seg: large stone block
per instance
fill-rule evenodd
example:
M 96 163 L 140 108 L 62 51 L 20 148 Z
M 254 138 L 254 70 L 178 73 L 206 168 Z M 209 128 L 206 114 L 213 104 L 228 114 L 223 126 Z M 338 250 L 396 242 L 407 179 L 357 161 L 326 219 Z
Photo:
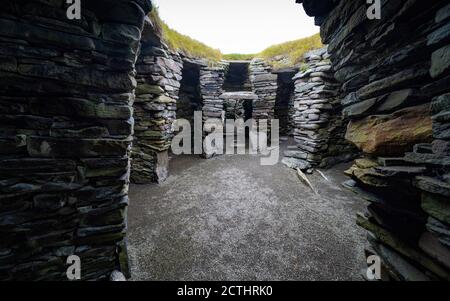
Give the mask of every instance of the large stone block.
M 28 143 L 27 147 L 29 155 L 35 157 L 71 158 L 72 157 L 78 158 L 87 157 L 106 157 L 110 156 L 117 157 L 121 157 L 126 156 L 130 145 L 130 140 L 100 139 L 59 139 L 48 137 L 42 137 L 32 136 L 28 138 Z
M 427 104 L 401 110 L 389 115 L 377 115 L 371 116 L 358 120 L 351 121 L 348 126 L 346 135 L 346 139 L 354 144 L 365 153 L 380 156 L 393 156 L 402 155 L 406 152 L 411 150 L 415 144 L 423 142 L 431 142 L 432 136 L 432 121 L 430 115 L 430 106 Z
M 430 71 L 430 75 L 434 78 L 436 78 L 447 73 L 450 69 L 450 45 L 448 45 L 435 51 L 432 55 L 432 63 Z

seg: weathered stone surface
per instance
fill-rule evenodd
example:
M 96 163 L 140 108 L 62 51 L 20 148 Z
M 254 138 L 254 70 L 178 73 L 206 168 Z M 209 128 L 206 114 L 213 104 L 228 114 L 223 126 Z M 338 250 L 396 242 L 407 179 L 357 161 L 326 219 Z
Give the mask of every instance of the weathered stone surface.
M 346 138 L 354 144 L 365 153 L 382 156 L 394 156 L 403 154 L 405 151 L 412 150 L 413 145 L 417 143 L 430 141 L 432 137 L 432 126 L 429 109 L 429 105 L 422 105 L 398 111 L 390 115 L 380 115 L 367 117 L 361 120 L 351 121 L 347 129 Z
M 447 197 L 441 195 L 423 192 L 422 197 L 422 206 L 423 210 L 433 217 L 445 223 L 450 224 L 450 202 Z
M 404 158 L 393 158 L 379 157 L 378 156 L 377 161 L 381 166 L 403 166 L 408 164 L 410 163 L 405 162 Z
M 450 247 L 450 226 L 439 221 L 439 220 L 432 218 L 434 217 L 428 217 L 428 222 L 426 226 L 427 230 L 436 235 L 439 242 L 448 248 Z
M 72 116 L 90 118 L 117 119 L 128 119 L 132 117 L 132 111 L 129 105 L 119 105 L 104 103 L 96 103 L 96 102 L 83 99 L 69 98 L 48 98 L 44 100 L 34 100 L 30 101 L 30 109 L 33 114 L 37 114 L 45 116 L 53 116 L 57 115 L 64 116 Z
M 430 232 L 426 231 L 421 237 L 419 244 L 420 248 L 430 256 L 435 259 L 444 266 L 448 269 L 450 269 L 450 250 L 440 243 L 438 239 Z
M 141 48 L 146 50 L 141 52 L 136 64 L 138 85 L 136 91 L 136 99 L 133 106 L 135 123 L 134 132 L 134 138 L 132 152 L 131 181 L 140 184 L 145 184 L 164 181 L 167 177 L 168 165 L 168 157 L 161 161 L 161 157 L 166 157 L 174 134 L 172 125 L 176 117 L 177 102 L 179 98 L 182 75 L 183 63 L 179 54 L 168 49 L 159 36 L 154 35 L 151 21 L 145 23 L 143 40 L 141 42 Z
M 383 263 L 389 267 L 389 272 L 395 274 L 395 278 L 400 281 L 430 281 L 431 279 L 421 271 L 409 262 L 402 256 L 391 248 L 385 246 L 378 241 L 372 234 L 368 234 L 368 239 L 370 243 L 376 251 L 376 255 L 379 255 L 382 259 Z
M 284 156 L 289 157 L 300 159 L 306 159 L 308 155 L 306 152 L 300 151 L 285 151 L 284 154 Z
M 351 177 L 356 181 L 363 184 L 374 187 L 388 187 L 389 185 L 385 175 L 376 171 L 375 169 L 371 168 L 363 169 L 365 168 L 360 168 L 355 165 L 349 169 L 344 172 Z
M 357 220 L 357 224 L 375 235 L 378 240 L 392 248 L 404 256 L 417 263 L 423 267 L 431 271 L 440 277 L 444 279 L 450 279 L 450 276 L 448 272 L 433 260 L 424 253 L 411 247 L 403 242 L 397 237 L 392 235 L 388 231 L 377 225 L 373 223 L 366 217 L 358 213 Z
M 450 156 L 450 143 L 449 141 L 439 140 L 434 140 L 432 144 L 432 153 L 440 156 Z
M 306 170 L 310 168 L 311 168 L 311 164 L 306 161 L 301 159 L 291 158 L 283 158 L 282 161 L 283 164 L 290 168 L 295 169 L 299 168 L 301 170 Z
M 328 167 L 343 161 L 347 161 L 354 156 L 355 149 L 345 141 L 344 136 L 345 129 L 342 114 L 342 110 L 337 99 L 339 87 L 335 79 L 330 63 L 327 48 L 324 47 L 305 54 L 305 66 L 307 69 L 298 73 L 293 77 L 295 88 L 293 99 L 293 107 L 291 110 L 292 127 L 294 128 L 294 137 L 298 148 L 302 153 L 306 155 L 305 159 L 313 165 L 324 167 Z M 288 154 L 284 154 L 288 157 L 298 157 Z
M 399 87 L 415 81 L 420 81 L 428 75 L 428 69 L 420 66 L 418 67 L 403 71 L 396 74 L 372 83 L 364 87 L 359 90 L 359 94 L 362 99 L 365 99 L 380 95 Z
M 442 112 L 449 111 L 450 109 L 450 93 L 446 93 L 448 94 L 444 94 L 433 99 L 433 101 L 431 104 L 431 108 L 432 114 L 438 114 Z
M 411 177 L 425 173 L 428 169 L 426 167 L 406 166 L 391 166 L 387 167 L 375 167 L 375 170 L 380 173 L 388 177 L 405 177 L 403 178 Z
M 207 66 L 203 66 L 200 70 L 200 90 L 203 97 L 203 106 L 202 111 L 204 120 L 211 118 L 221 122 L 217 125 L 218 127 L 223 126 L 225 114 L 224 108 L 223 101 L 220 97 L 223 93 L 223 85 L 225 81 L 225 64 L 215 68 L 211 68 Z M 202 155 L 206 158 L 210 158 L 216 154 L 213 152 L 208 155 L 205 151 Z M 205 131 L 203 134 L 203 139 L 207 136 L 208 132 Z
M 423 98 L 417 90 L 413 89 L 405 89 L 390 93 L 382 103 L 377 107 L 376 112 L 389 112 L 400 109 L 407 106 L 413 105 L 423 100 Z
M 450 45 L 448 45 L 435 51 L 432 55 L 430 74 L 433 78 L 439 77 L 440 76 L 445 74 L 443 73 L 448 73 L 448 72 L 450 68 Z
M 450 184 L 431 177 L 422 176 L 418 176 L 415 180 L 415 186 L 423 190 L 434 194 L 438 194 L 443 196 L 450 197 Z
M 126 156 L 130 144 L 129 140 L 97 139 L 60 139 L 32 136 L 28 138 L 28 153 L 34 157 L 79 157 L 114 156 L 121 157 Z
M 448 254 L 439 251 L 438 244 L 450 245 L 450 232 L 448 224 L 431 219 L 426 227 L 438 237 L 433 240 L 427 239 L 420 250 L 418 241 L 424 230 L 424 210 L 419 207 L 421 194 L 435 195 L 433 199 L 448 200 L 449 173 L 448 142 L 450 138 L 450 103 L 448 95 L 450 84 L 448 49 L 450 40 L 450 5 L 444 1 L 438 1 L 431 6 L 424 2 L 415 0 L 405 1 L 382 1 L 382 23 L 367 19 L 367 4 L 354 0 L 344 1 L 300 0 L 306 8 L 325 7 L 325 10 L 309 9 L 321 26 L 321 37 L 328 46 L 333 70 L 342 87 L 341 103 L 345 113 L 351 120 L 347 130 L 347 138 L 355 143 L 361 150 L 380 163 L 380 167 L 356 165 L 346 173 L 355 180 L 345 186 L 372 203 L 367 207 L 372 214 L 368 219 L 358 216 L 358 224 L 376 235 L 373 246 L 372 254 L 380 256 L 389 276 L 382 280 L 408 280 L 419 279 L 425 274 L 432 280 L 449 280 L 449 270 L 444 261 Z M 427 200 L 428 214 L 440 215 L 441 220 L 447 210 L 437 201 Z M 409 219 L 412 212 L 423 220 L 408 230 L 403 225 L 410 224 Z M 416 28 L 420 22 L 420 30 L 407 33 L 408 29 Z M 431 111 L 427 107 L 432 99 Z
M 356 166 L 363 169 L 373 168 L 379 166 L 379 164 L 375 161 L 367 158 L 364 158 L 360 159 L 356 159 L 355 162 Z
M 250 62 L 249 70 L 250 74 L 250 81 L 251 81 L 254 93 L 258 96 L 258 100 L 253 102 L 253 114 L 252 118 L 255 120 L 268 119 L 274 119 L 274 111 L 277 92 L 277 75 L 271 73 L 272 69 L 267 63 L 260 59 L 255 59 Z
M 134 65 L 144 17 L 152 8 L 149 0 L 95 1 L 83 1 L 82 18 L 78 21 L 68 20 L 63 1 L 7 1 L 2 2 L 0 21 L 0 137 L 0 230 L 1 234 L 0 261 L 0 280 L 67 280 L 67 256 L 78 255 L 82 261 L 82 280 L 107 280 L 112 272 L 119 269 L 119 247 L 124 238 L 125 208 L 128 204 L 129 150 L 133 125 L 132 106 L 136 83 Z
M 125 275 L 118 271 L 113 271 L 113 272 L 110 277 L 110 281 L 121 282 L 126 281 Z
M 355 104 L 345 107 L 343 111 L 344 116 L 349 117 L 358 117 L 367 115 L 368 112 L 380 103 L 380 99 L 378 98 L 374 98 L 370 99 L 364 100 Z
M 411 163 L 429 165 L 442 166 L 446 167 L 450 166 L 450 156 L 445 156 L 427 153 L 407 152 L 404 157 L 404 160 Z
M 434 31 L 428 35 L 428 43 L 427 43 L 429 46 L 434 45 L 439 45 L 449 41 L 450 35 L 450 23 L 448 23 L 443 26 L 438 28 Z

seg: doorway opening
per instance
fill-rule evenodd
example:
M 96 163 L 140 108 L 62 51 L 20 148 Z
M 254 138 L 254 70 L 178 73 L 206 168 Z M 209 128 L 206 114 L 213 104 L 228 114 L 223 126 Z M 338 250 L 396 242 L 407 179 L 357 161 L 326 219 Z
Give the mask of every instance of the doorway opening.
M 179 97 L 177 101 L 177 108 L 176 115 L 177 119 L 183 119 L 188 120 L 191 126 L 191 145 L 194 146 L 194 113 L 197 112 L 202 111 L 203 106 L 203 102 L 201 93 L 200 88 L 200 65 L 190 61 L 184 59 L 183 64 L 182 79 L 180 85 Z
M 278 75 L 278 79 L 277 80 L 278 86 L 274 112 L 275 119 L 279 119 L 280 133 L 281 136 L 286 136 L 291 135 L 292 128 L 293 104 L 293 99 L 295 88 L 293 78 L 298 71 L 298 69 L 290 68 L 288 69 L 284 69 L 272 72 Z
M 250 80 L 249 72 L 249 68 L 250 62 L 248 61 L 230 61 L 227 72 L 226 71 L 225 81 L 222 89 L 226 92 L 251 91 L 252 87 Z

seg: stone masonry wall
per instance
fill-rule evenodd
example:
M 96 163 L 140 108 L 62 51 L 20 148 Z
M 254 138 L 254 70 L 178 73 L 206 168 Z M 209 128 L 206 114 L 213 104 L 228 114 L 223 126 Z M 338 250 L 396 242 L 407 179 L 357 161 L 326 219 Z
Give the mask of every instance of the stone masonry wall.
M 253 59 L 250 64 L 250 80 L 253 86 L 253 92 L 258 96 L 258 100 L 254 102 L 253 107 L 253 120 L 270 120 L 274 118 L 274 111 L 277 93 L 277 75 L 271 73 L 272 69 L 264 60 L 258 59 Z
M 134 105 L 134 113 L 135 125 L 132 158 L 131 180 L 135 183 L 143 184 L 144 183 L 161 182 L 167 179 L 169 159 L 168 153 L 173 135 L 173 123 L 176 118 L 176 105 L 178 98 L 183 65 L 179 55 L 169 51 L 160 38 L 154 35 L 155 30 L 149 19 L 147 19 L 139 57 L 137 61 L 137 80 L 136 99 Z
M 71 21 L 66 18 L 66 1 L 45 1 L 10 0 L 2 2 L 0 17 L 0 266 L 0 280 L 66 280 L 66 260 L 69 255 L 79 255 L 82 263 L 82 280 L 108 279 L 112 271 L 117 269 L 128 270 L 124 243 L 129 175 L 129 155 L 133 128 L 132 109 L 135 87 L 134 68 L 144 17 L 151 9 L 150 1 L 107 0 L 83 2 L 82 19 Z
M 316 16 L 316 24 L 320 25 L 322 40 L 327 44 L 336 78 L 343 84 L 343 98 L 344 114 L 351 119 L 345 136 L 365 154 L 347 173 L 352 179 L 344 185 L 368 201 L 367 212 L 358 215 L 357 223 L 368 231 L 368 240 L 370 244 L 366 251 L 367 256 L 375 254 L 381 257 L 383 269 L 382 278 L 386 280 L 409 280 L 450 279 L 450 213 L 449 209 L 450 191 L 449 113 L 450 69 L 449 45 L 450 41 L 450 6 L 446 0 L 429 2 L 420 0 L 398 1 L 381 1 L 382 20 L 369 20 L 366 13 L 369 6 L 363 0 L 335 1 L 299 0 L 309 15 Z
M 216 67 L 211 67 L 205 66 L 201 68 L 200 73 L 200 87 L 201 93 L 203 100 L 203 119 L 204 123 L 207 119 L 216 119 L 219 121 L 215 124 L 216 128 L 224 128 L 224 120 L 225 116 L 223 100 L 219 97 L 223 92 L 222 88 L 225 80 L 225 73 L 226 65 L 221 65 Z M 204 137 L 210 133 L 208 131 L 204 131 Z M 208 158 L 212 156 L 211 154 L 204 154 Z
M 291 167 L 307 170 L 313 166 L 328 167 L 336 163 L 350 160 L 357 152 L 350 144 L 345 141 L 345 123 L 342 117 L 342 110 L 339 97 L 340 84 L 334 78 L 326 47 L 305 54 L 305 68 L 294 77 L 295 87 L 293 121 L 294 125 L 294 138 L 298 145 L 290 147 L 285 153 L 284 163 Z

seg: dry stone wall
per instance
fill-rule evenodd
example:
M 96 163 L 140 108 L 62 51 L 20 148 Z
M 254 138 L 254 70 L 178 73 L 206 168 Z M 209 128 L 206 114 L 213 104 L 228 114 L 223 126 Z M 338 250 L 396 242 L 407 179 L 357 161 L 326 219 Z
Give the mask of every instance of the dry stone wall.
M 344 139 L 346 122 L 342 116 L 342 109 L 339 96 L 340 85 L 334 78 L 326 47 L 306 53 L 304 60 L 304 70 L 294 76 L 295 87 L 293 121 L 294 125 L 294 138 L 298 145 L 290 147 L 283 160 L 288 166 L 308 170 L 313 166 L 328 167 L 339 162 L 351 160 L 357 151 Z
M 274 118 L 274 111 L 277 93 L 277 75 L 272 73 L 272 69 L 263 59 L 253 59 L 250 64 L 250 80 L 252 84 L 254 93 L 258 96 L 258 100 L 253 103 L 253 120 L 270 120 Z
M 204 137 L 212 132 L 215 128 L 223 130 L 225 114 L 223 101 L 220 97 L 224 92 L 222 88 L 225 80 L 225 76 L 226 64 L 225 64 L 214 67 L 205 66 L 200 69 L 200 88 L 203 101 L 203 121 L 212 120 L 214 119 L 218 122 L 211 123 L 211 130 L 204 130 Z M 213 156 L 215 154 L 203 154 L 208 158 Z
M 83 2 L 82 20 L 68 20 L 66 16 L 66 1 L 45 1 L 10 0 L 2 2 L 0 17 L 0 269 L 0 280 L 66 280 L 66 258 L 71 255 L 80 256 L 82 264 L 81 278 L 85 280 L 108 279 L 113 270 L 120 269 L 126 273 L 127 267 L 124 239 L 126 226 L 126 208 L 128 203 L 129 159 L 133 127 L 132 106 L 136 84 L 134 68 L 144 17 L 151 9 L 150 1 L 107 0 Z
M 214 67 L 208 67 L 206 66 L 200 69 L 200 87 L 201 93 L 203 100 L 203 115 L 204 119 L 211 118 L 217 118 L 222 119 L 224 114 L 223 109 L 223 101 L 220 99 L 220 95 L 224 93 L 222 87 L 224 83 L 225 71 L 226 66 Z
M 168 153 L 173 135 L 173 123 L 176 118 L 176 105 L 178 98 L 183 65 L 181 57 L 176 53 L 170 52 L 159 37 L 154 35 L 156 31 L 149 19 L 147 19 L 138 59 L 136 64 L 138 85 L 136 91 L 136 99 L 133 106 L 135 123 L 133 147 L 131 181 L 141 184 L 164 181 L 168 175 L 169 157 Z
M 382 279 L 407 280 L 450 279 L 450 226 L 449 219 L 450 181 L 449 124 L 450 58 L 448 54 L 450 38 L 450 6 L 447 1 L 381 1 L 382 20 L 369 20 L 366 14 L 368 7 L 364 0 L 336 1 L 299 0 L 309 15 L 316 16 L 316 23 L 321 26 L 321 35 L 328 48 L 336 78 L 343 84 L 343 99 L 344 113 L 350 120 L 345 138 L 354 143 L 365 155 L 346 173 L 352 178 L 344 185 L 368 201 L 367 213 L 358 215 L 357 223 L 367 231 L 370 244 L 366 251 L 367 256 L 375 254 L 381 257 L 383 268 Z

